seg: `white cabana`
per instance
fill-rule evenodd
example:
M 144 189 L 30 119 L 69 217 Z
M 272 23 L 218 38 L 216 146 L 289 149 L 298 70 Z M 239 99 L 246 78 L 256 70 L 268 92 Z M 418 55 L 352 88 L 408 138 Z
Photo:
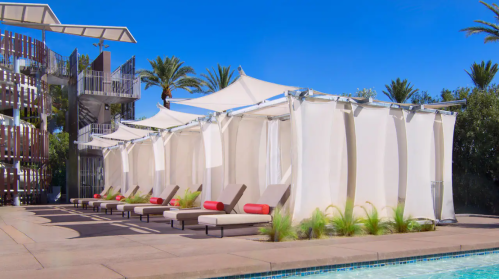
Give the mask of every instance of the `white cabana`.
M 260 80 L 241 73 L 241 76 L 234 83 L 223 89 L 217 92 L 198 98 L 180 102 L 178 103 L 180 104 L 203 108 L 220 112 L 231 109 L 255 104 L 263 101 L 283 93 L 288 90 L 297 90 L 297 87 L 281 85 Z
M 142 126 L 147 127 L 151 127 L 161 129 L 165 129 L 185 124 L 200 117 L 204 117 L 203 115 L 199 115 L 180 112 L 167 109 L 159 104 L 157 104 L 158 109 L 159 107 L 159 112 L 155 115 L 151 117 L 144 120 L 134 121 L 130 121 L 126 123 L 128 124 Z
M 121 155 L 121 149 L 114 149 L 108 150 L 103 152 L 104 163 L 105 183 L 105 187 L 112 186 L 116 188 L 124 189 L 124 174 L 123 163 Z
M 108 134 L 100 136 L 102 138 L 113 139 L 118 140 L 129 141 L 146 137 L 147 136 L 151 133 L 153 133 L 152 131 L 139 129 L 132 128 L 122 124 L 118 123 L 118 128 L 115 132 Z
M 83 145 L 96 147 L 103 148 L 107 148 L 115 146 L 119 144 L 121 142 L 119 141 L 101 138 L 96 136 L 93 136 L 91 141 L 89 142 L 87 142 L 77 143 Z

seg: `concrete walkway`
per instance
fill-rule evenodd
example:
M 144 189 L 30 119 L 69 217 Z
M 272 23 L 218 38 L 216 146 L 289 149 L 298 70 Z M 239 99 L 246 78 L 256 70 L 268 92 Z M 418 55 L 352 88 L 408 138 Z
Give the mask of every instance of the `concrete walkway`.
M 474 217 L 458 217 L 459 223 L 451 226 L 438 227 L 437 231 L 431 232 L 360 237 L 274 243 L 256 241 L 255 228 L 246 229 L 226 230 L 224 239 L 205 236 L 203 227 L 193 227 L 184 231 L 171 229 L 162 217 L 153 217 L 150 223 L 140 222 L 137 217 L 122 219 L 121 214 L 107 215 L 63 205 L 62 206 L 0 207 L 0 278 L 190 278 L 215 277 L 326 265 L 379 260 L 403 257 L 499 247 L 499 219 Z

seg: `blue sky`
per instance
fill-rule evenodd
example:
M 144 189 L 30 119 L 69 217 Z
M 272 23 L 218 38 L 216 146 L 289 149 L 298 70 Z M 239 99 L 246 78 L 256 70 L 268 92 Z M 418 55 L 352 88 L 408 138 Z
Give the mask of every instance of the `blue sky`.
M 476 0 L 358 1 L 162 1 L 105 1 L 47 1 L 62 23 L 119 26 L 127 26 L 137 40 L 137 44 L 109 42 L 114 69 L 132 56 L 136 56 L 137 68 L 149 68 L 147 60 L 159 56 L 177 56 L 200 74 L 208 67 L 215 67 L 218 63 L 236 68 L 240 64 L 248 75 L 271 82 L 310 88 L 332 94 L 353 93 L 359 88 L 374 88 L 378 93 L 378 99 L 387 100 L 382 92 L 385 84 L 398 77 L 407 79 L 421 90 L 426 90 L 432 95 L 438 95 L 443 88 L 453 89 L 473 84 L 463 69 L 468 69 L 473 62 L 491 59 L 498 63 L 499 43 L 484 44 L 482 35 L 467 37 L 458 30 L 473 25 L 473 20 L 478 19 L 493 21 L 492 13 Z M 63 55 L 69 55 L 76 46 L 80 53 L 88 54 L 94 59 L 98 54 L 98 48 L 91 45 L 98 40 L 54 33 L 47 33 L 47 43 L 50 48 Z M 136 117 L 151 116 L 157 112 L 156 102 L 160 101 L 160 88 L 151 88 L 142 92 L 142 99 L 136 104 Z M 200 114 L 203 110 L 173 104 L 172 109 Z M 18 31 L 40 37 L 40 31 L 8 27 L 12 31 Z M 198 97 L 202 95 L 176 91 L 174 97 Z

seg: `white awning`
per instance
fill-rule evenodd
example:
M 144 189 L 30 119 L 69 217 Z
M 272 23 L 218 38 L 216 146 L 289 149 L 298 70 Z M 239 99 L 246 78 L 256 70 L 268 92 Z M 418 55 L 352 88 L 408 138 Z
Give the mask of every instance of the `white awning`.
M 198 98 L 180 102 L 177 103 L 180 104 L 203 108 L 219 112 L 234 108 L 252 105 L 283 93 L 288 90 L 295 90 L 299 89 L 296 87 L 281 85 L 264 81 L 250 77 L 244 74 L 242 74 L 237 81 L 225 88 L 209 95 Z
M 84 145 L 98 147 L 104 148 L 109 147 L 115 146 L 120 142 L 118 141 L 100 138 L 98 137 L 92 137 L 92 139 L 90 142 L 84 143 L 80 143 L 78 144 Z
M 118 124 L 119 126 L 117 130 L 115 132 L 108 134 L 100 136 L 101 138 L 105 138 L 112 139 L 128 141 L 136 139 L 142 138 L 149 135 L 153 131 L 138 129 L 128 127 L 122 124 Z
M 203 115 L 199 115 L 180 112 L 167 109 L 159 104 L 156 106 L 161 110 L 157 114 L 147 119 L 138 121 L 134 121 L 128 122 L 128 124 L 135 125 L 164 129 L 185 124 L 200 117 L 203 117 Z
M 3 21 L 5 23 L 27 23 L 50 24 L 60 24 L 60 22 L 48 4 L 37 4 L 15 3 L 0 2 L 0 21 Z
M 60 24 L 45 24 L 31 23 L 9 22 L 4 22 L 4 24 L 16 26 L 49 31 L 54 32 L 94 38 L 105 40 L 124 42 L 136 43 L 136 41 L 127 27 L 98 26 L 90 25 L 82 25 Z

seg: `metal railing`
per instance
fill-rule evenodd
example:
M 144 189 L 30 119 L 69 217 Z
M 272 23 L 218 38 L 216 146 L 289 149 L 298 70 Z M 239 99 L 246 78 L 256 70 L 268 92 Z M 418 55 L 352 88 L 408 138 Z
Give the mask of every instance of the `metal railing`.
M 139 99 L 141 95 L 141 88 L 140 79 L 134 75 L 124 74 L 118 75 L 107 72 L 88 70 L 83 70 L 78 76 L 78 91 L 77 89 L 78 96 L 86 94 L 93 95 L 107 96 L 124 97 Z
M 63 56 L 47 48 L 46 49 L 47 58 L 46 61 L 46 72 L 47 74 L 56 76 L 61 77 L 69 77 L 69 57 Z
M 103 158 L 99 157 L 80 157 L 79 188 L 79 198 L 86 198 L 93 197 L 94 194 L 101 192 L 104 187 L 104 165 Z
M 78 141 L 81 142 L 87 142 L 91 141 L 91 136 L 96 134 L 97 135 L 102 135 L 109 134 L 115 131 L 116 131 L 116 125 L 110 124 L 102 124 L 92 123 L 80 129 L 78 135 Z M 90 149 L 98 149 L 91 146 L 83 145 L 79 144 L 78 147 L 79 150 Z

